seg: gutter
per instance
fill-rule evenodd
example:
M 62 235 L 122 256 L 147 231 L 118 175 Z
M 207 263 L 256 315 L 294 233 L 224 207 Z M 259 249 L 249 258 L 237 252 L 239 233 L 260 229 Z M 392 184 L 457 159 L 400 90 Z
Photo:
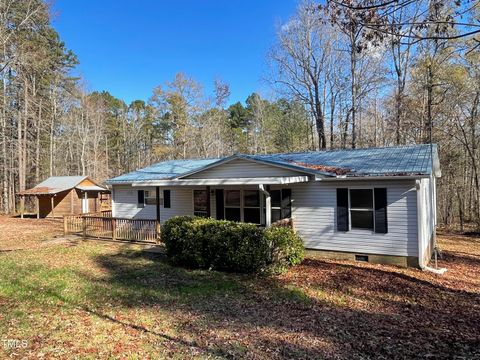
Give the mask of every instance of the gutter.
M 316 175 L 315 177 L 315 181 L 331 181 L 366 180 L 370 180 L 368 181 L 377 180 L 416 180 L 425 178 L 429 178 L 429 175 L 412 175 L 404 176 L 400 175 L 396 176 L 383 176 L 379 175 L 367 176 L 349 176 L 351 177 L 343 176 L 339 176 L 332 178 L 323 178 Z

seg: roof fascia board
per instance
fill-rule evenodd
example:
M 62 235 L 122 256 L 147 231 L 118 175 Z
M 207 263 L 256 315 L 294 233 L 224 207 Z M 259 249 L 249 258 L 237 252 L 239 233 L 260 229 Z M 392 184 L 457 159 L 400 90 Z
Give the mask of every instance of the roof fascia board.
M 270 177 L 248 178 L 236 178 L 214 179 L 181 179 L 167 180 L 135 182 L 132 183 L 132 187 L 166 186 L 205 186 L 228 185 L 257 185 L 261 184 L 274 185 L 278 185 L 307 182 L 311 180 L 309 176 L 288 176 L 286 177 Z

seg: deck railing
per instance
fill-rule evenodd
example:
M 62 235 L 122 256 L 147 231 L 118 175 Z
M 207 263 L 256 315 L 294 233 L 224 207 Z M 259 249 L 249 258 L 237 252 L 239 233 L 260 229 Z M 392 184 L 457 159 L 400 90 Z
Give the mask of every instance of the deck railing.
M 146 219 L 137 219 L 117 218 L 87 214 L 81 215 L 70 215 L 64 217 L 64 231 L 65 235 L 70 234 L 75 234 L 83 236 L 85 238 L 96 238 L 142 242 L 158 243 L 160 240 L 160 226 L 156 220 Z

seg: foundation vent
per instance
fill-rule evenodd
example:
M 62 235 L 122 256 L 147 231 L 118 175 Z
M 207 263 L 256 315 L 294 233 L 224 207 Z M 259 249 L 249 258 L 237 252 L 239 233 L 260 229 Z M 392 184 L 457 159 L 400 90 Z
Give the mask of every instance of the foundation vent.
M 364 262 L 368 262 L 369 260 L 368 256 L 366 255 L 355 255 L 355 261 Z

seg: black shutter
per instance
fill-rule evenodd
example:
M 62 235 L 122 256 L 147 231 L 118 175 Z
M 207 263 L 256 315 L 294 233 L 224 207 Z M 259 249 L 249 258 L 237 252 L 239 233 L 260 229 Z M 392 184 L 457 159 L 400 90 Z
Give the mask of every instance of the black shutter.
M 290 218 L 291 216 L 291 189 L 282 189 L 281 200 L 281 218 L 283 219 Z
M 387 188 L 375 188 L 374 191 L 375 205 L 374 203 L 375 211 L 374 217 L 375 219 L 375 233 L 388 233 L 387 214 Z
M 337 231 L 349 231 L 348 206 L 348 188 L 337 188 Z
M 219 220 L 221 220 L 225 218 L 224 215 L 224 194 L 223 189 L 217 189 L 215 190 L 216 212 L 216 218 Z
M 143 208 L 144 206 L 145 197 L 144 190 L 138 190 L 137 193 L 137 207 L 139 208 Z
M 170 208 L 171 206 L 171 200 L 170 196 L 171 192 L 170 190 L 163 190 L 163 202 L 164 208 Z

